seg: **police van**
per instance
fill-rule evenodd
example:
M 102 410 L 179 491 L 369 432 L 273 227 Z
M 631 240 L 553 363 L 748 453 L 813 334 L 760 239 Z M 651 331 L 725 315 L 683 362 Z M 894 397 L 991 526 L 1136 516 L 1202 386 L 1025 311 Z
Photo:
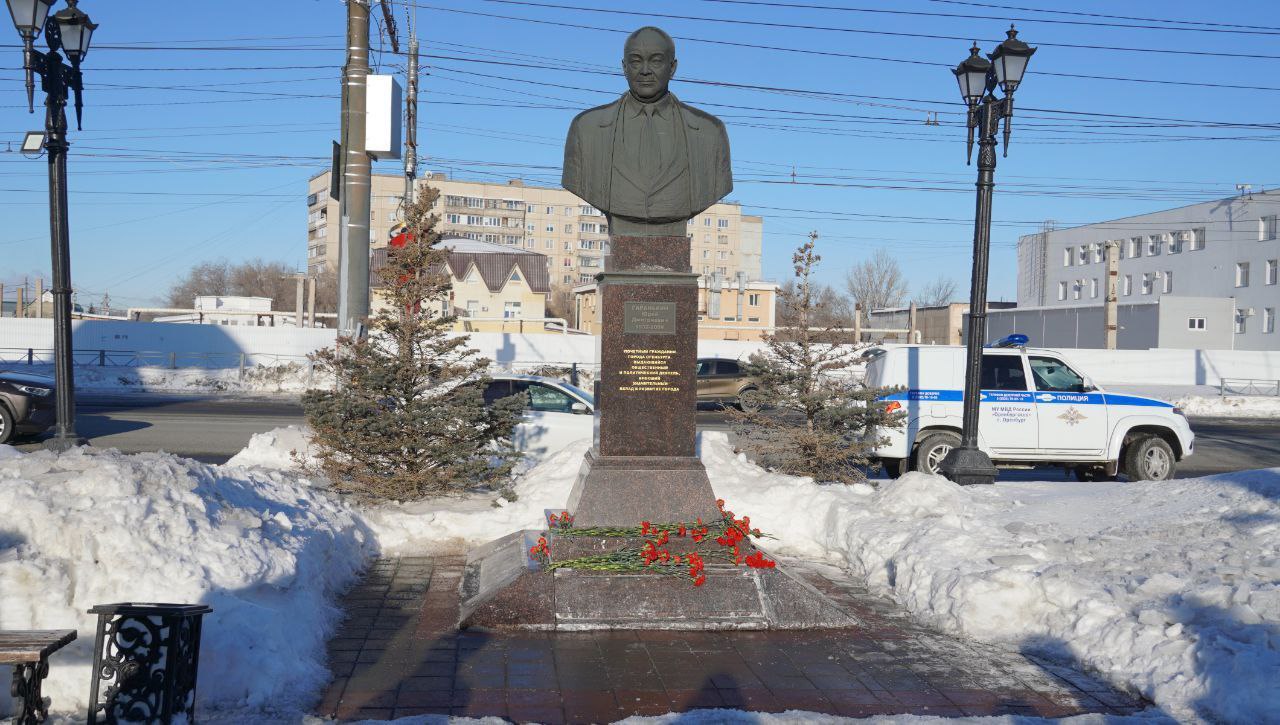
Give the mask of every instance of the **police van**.
M 1193 453 L 1194 436 L 1182 411 L 1163 401 L 1105 392 L 1061 355 L 1053 350 L 1025 348 L 1026 336 L 1013 335 L 983 349 L 981 368 L 978 443 L 997 467 L 1013 469 L 1055 464 L 1072 470 L 1080 480 L 1100 480 L 1122 474 L 1131 480 L 1165 480 L 1173 477 L 1177 462 Z M 903 426 L 896 430 L 877 430 L 872 433 L 886 441 L 874 452 L 893 478 L 909 470 L 937 473 L 944 456 L 961 443 L 962 407 L 966 354 L 964 347 L 907 345 L 868 351 L 865 385 L 896 389 L 881 400 L 888 410 L 904 413 Z

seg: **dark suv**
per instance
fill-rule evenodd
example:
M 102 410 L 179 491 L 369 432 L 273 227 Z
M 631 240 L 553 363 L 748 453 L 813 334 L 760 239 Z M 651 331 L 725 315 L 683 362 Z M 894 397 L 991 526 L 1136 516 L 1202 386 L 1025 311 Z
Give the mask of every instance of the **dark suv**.
M 744 410 L 753 411 L 759 409 L 760 403 L 758 388 L 754 380 L 745 374 L 742 363 L 736 360 L 713 358 L 702 358 L 697 361 L 696 386 L 698 403 L 732 404 Z
M 0 371 L 0 444 L 7 443 L 16 436 L 39 434 L 48 429 L 55 421 L 55 402 L 54 381 L 50 377 L 10 371 Z

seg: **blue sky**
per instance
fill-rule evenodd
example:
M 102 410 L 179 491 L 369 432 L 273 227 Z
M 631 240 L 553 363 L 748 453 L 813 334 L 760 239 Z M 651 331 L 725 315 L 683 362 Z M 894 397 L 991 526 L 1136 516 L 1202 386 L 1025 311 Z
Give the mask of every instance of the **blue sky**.
M 991 298 L 1015 298 L 1015 240 L 1049 218 L 1070 226 L 1232 195 L 1238 182 L 1268 189 L 1280 184 L 1276 141 L 1280 140 L 1280 4 L 1254 2 L 1047 2 L 1043 0 L 779 0 L 607 2 L 603 0 L 419 0 L 415 7 L 397 0 L 393 7 L 402 37 L 414 12 L 425 56 L 420 131 L 422 172 L 442 170 L 461 178 L 557 182 L 563 135 L 575 111 L 611 100 L 626 87 L 616 74 L 624 33 L 645 24 L 658 24 L 676 37 L 680 67 L 672 89 L 684 100 L 720 116 L 729 126 L 737 183 L 731 198 L 765 217 L 765 277 L 788 276 L 790 253 L 811 229 L 820 232 L 821 280 L 840 286 L 847 267 L 883 248 L 895 254 L 915 288 L 946 275 L 968 290 L 975 170 L 965 166 L 962 108 L 950 68 L 966 56 L 970 38 L 990 52 L 1014 19 L 1024 40 L 1039 48 L 1017 98 L 1013 143 L 997 169 Z M 306 179 L 327 164 L 330 140 L 337 137 L 345 9 L 341 0 L 175 2 L 82 0 L 80 7 L 100 24 L 87 62 L 84 131 L 71 131 L 70 183 L 73 279 L 81 303 L 96 303 L 109 291 L 114 306 L 158 303 L 175 277 L 200 260 L 261 258 L 304 266 Z M 0 80 L 0 282 L 48 274 L 47 164 L 2 149 L 43 124 L 43 115 L 27 115 L 16 32 L 9 28 Z M 402 72 L 403 57 L 374 52 L 382 72 Z M 1137 20 L 1033 11 L 1028 8 L 1144 18 Z M 374 171 L 398 172 L 397 162 L 379 162 Z

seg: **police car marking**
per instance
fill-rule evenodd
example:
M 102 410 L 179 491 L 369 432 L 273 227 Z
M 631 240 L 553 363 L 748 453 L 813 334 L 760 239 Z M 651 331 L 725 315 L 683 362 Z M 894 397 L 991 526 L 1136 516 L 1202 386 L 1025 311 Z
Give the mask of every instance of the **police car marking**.
M 1028 403 L 1037 402 L 1053 404 L 1092 405 L 1108 405 L 1141 407 L 1174 408 L 1172 404 L 1152 399 L 1108 393 L 1035 393 L 1027 391 L 1001 391 L 983 390 L 980 400 L 985 403 Z M 959 402 L 963 400 L 963 390 L 931 390 L 919 389 L 903 391 L 886 396 L 882 400 L 893 401 Z

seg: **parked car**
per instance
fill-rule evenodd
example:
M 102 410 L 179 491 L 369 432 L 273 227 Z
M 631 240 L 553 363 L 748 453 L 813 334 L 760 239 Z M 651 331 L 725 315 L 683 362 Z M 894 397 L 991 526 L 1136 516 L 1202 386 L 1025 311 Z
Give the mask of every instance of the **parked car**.
M 28 436 L 41 434 L 55 423 L 55 388 L 53 379 L 45 376 L 9 371 L 0 371 L 0 444 L 9 442 L 16 436 Z
M 1173 478 L 1177 463 L 1194 452 L 1194 435 L 1181 410 L 1165 402 L 1137 396 L 1107 393 L 1057 351 L 1023 347 L 1027 338 L 1017 334 L 983 350 L 981 369 L 978 444 L 997 467 L 1061 466 L 1073 471 L 1080 480 L 1097 480 L 1122 474 L 1131 480 L 1164 480 Z M 887 440 L 876 452 L 889 475 L 896 476 L 912 469 L 936 474 L 945 455 L 960 444 L 965 362 L 965 347 L 909 345 L 882 349 L 868 359 L 865 382 L 868 387 L 899 388 L 883 400 L 888 410 L 905 412 L 903 428 L 871 432 Z
M 713 403 L 723 405 L 735 405 L 744 410 L 752 411 L 759 409 L 761 403 L 757 383 L 745 373 L 742 363 L 737 360 L 714 358 L 700 358 L 697 362 L 696 382 L 698 403 Z
M 578 440 L 591 439 L 593 435 L 595 400 L 591 394 L 577 387 L 553 378 L 525 375 L 494 375 L 484 394 L 485 403 L 490 403 L 501 398 L 518 394 L 527 396 L 523 422 L 516 426 L 513 441 L 516 447 L 535 462 Z

